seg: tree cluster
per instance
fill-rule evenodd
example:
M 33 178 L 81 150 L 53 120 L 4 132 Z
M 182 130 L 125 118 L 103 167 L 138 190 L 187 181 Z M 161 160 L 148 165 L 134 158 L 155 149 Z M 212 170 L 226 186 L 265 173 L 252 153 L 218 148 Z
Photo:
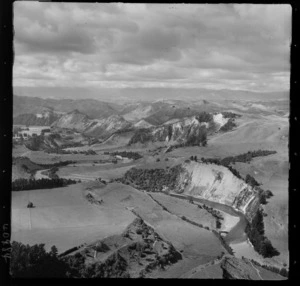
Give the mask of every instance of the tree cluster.
M 193 161 L 197 162 L 198 158 L 197 160 L 197 156 L 192 156 L 191 155 L 190 160 Z
M 269 258 L 274 256 L 278 256 L 280 253 L 272 246 L 271 241 L 263 234 L 265 234 L 263 218 L 264 217 L 263 212 L 261 209 L 259 209 L 253 219 L 251 223 L 248 223 L 245 229 L 245 231 L 249 239 L 253 245 L 255 250 L 265 258 Z
M 124 157 L 135 160 L 142 158 L 144 156 L 142 156 L 138 153 L 137 152 L 125 151 L 115 151 L 117 152 L 113 152 L 110 154 L 114 156 L 118 155 L 122 157 Z
M 85 258 L 81 253 L 77 253 L 74 255 L 64 257 L 58 254 L 57 248 L 54 245 L 48 253 L 45 249 L 45 244 L 38 244 L 31 246 L 23 244 L 19 242 L 13 241 L 11 245 L 12 249 L 11 258 L 10 271 L 12 276 L 18 278 L 83 278 L 92 277 L 88 267 L 85 264 Z
M 42 178 L 37 180 L 33 179 L 28 179 L 21 178 L 14 180 L 12 183 L 12 191 L 21 191 L 39 189 L 48 189 L 53 188 L 64 187 L 71 184 L 75 184 L 76 182 L 77 181 L 71 179 L 57 178 L 52 179 Z
M 209 113 L 205 112 L 201 112 L 200 114 L 196 116 L 196 118 L 201 124 L 201 122 L 205 122 L 207 123 L 212 121 L 213 119 L 213 115 Z
M 247 174 L 245 178 L 245 182 L 254 188 L 255 187 L 261 186 L 260 185 L 255 179 L 255 178 L 248 174 Z
M 229 156 L 222 159 L 210 158 L 201 158 L 202 162 L 207 163 L 212 163 L 214 164 L 226 166 L 233 163 L 240 162 L 246 163 L 251 161 L 253 158 L 262 156 L 266 156 L 277 153 L 276 151 L 266 150 L 257 150 L 255 151 L 249 151 L 246 153 L 234 156 Z
M 68 269 L 68 265 L 62 260 L 58 258 L 57 253 L 57 249 L 54 245 L 49 252 L 45 251 L 44 244 L 38 244 L 31 246 L 27 245 L 14 241 L 13 241 L 11 245 L 12 248 L 10 269 L 12 277 L 25 278 L 30 278 L 34 277 L 39 278 L 54 278 L 65 277 Z
M 41 147 L 44 142 L 44 136 L 42 135 L 38 136 L 32 137 L 25 143 L 25 145 L 29 150 L 36 151 L 40 150 Z
M 167 188 L 173 189 L 176 187 L 177 181 L 182 168 L 179 164 L 178 166 L 173 167 L 166 170 L 164 169 L 142 169 L 132 168 L 126 172 L 121 180 L 122 183 L 133 184 L 139 189 L 140 189 L 152 192 L 162 191 L 164 187 L 169 187 Z
M 226 132 L 231 130 L 237 126 L 236 123 L 235 123 L 233 118 L 230 118 L 220 129 L 219 131 L 224 132 Z
M 260 199 L 260 203 L 264 205 L 266 205 L 268 203 L 267 200 L 268 199 L 272 197 L 273 196 L 274 196 L 272 192 L 270 190 L 266 190 L 266 191 L 261 190 Z
M 203 204 L 202 208 L 204 209 L 212 215 L 216 220 L 216 228 L 219 229 L 221 228 L 222 224 L 221 225 L 221 220 L 224 220 L 224 218 L 221 213 L 221 212 L 215 209 L 204 204 Z

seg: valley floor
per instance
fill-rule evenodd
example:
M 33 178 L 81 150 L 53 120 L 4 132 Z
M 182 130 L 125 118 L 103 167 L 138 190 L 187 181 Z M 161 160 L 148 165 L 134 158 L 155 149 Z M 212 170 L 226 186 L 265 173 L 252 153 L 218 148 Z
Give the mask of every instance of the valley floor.
M 166 154 L 166 149 L 151 145 L 136 148 L 105 143 L 92 145 L 90 149 L 96 150 L 97 155 L 67 154 L 48 154 L 42 151 L 31 151 L 21 145 L 14 149 L 14 156 L 26 156 L 36 163 L 48 164 L 61 161 L 71 160 L 77 163 L 58 168 L 57 175 L 62 178 L 81 180 L 80 183 L 61 188 L 12 192 L 12 239 L 27 244 L 45 243 L 47 250 L 56 245 L 60 253 L 77 246 L 83 246 L 116 235 L 121 235 L 128 226 L 138 217 L 150 226 L 166 241 L 170 242 L 181 254 L 183 259 L 163 270 L 152 271 L 148 276 L 154 278 L 224 278 L 224 266 L 234 277 L 236 268 L 247 269 L 253 279 L 283 279 L 279 276 L 240 258 L 253 259 L 260 262 L 281 267 L 288 264 L 289 257 L 288 246 L 288 175 L 287 118 L 258 116 L 251 118 L 242 118 L 237 129 L 225 133 L 212 135 L 209 139 L 207 147 L 191 147 L 177 148 Z M 237 230 L 237 225 L 241 224 L 241 217 L 224 209 L 212 206 L 220 211 L 223 217 L 221 228 L 216 229 L 216 218 L 207 211 L 199 208 L 197 202 L 191 203 L 181 198 L 159 193 L 147 193 L 136 189 L 131 186 L 110 181 L 121 177 L 132 167 L 148 169 L 155 168 L 169 168 L 181 163 L 192 156 L 211 158 L 223 158 L 259 149 L 266 149 L 278 151 L 273 155 L 255 158 L 249 163 L 236 163 L 231 165 L 244 177 L 249 174 L 259 182 L 264 190 L 270 189 L 274 195 L 263 208 L 267 215 L 264 219 L 266 235 L 281 255 L 268 259 L 264 259 L 256 253 L 241 229 Z M 106 154 L 107 150 L 134 150 L 144 157 L 137 160 L 120 160 L 115 164 L 109 161 L 110 156 Z M 232 249 L 235 257 L 231 256 L 219 237 L 212 230 L 228 232 L 237 236 L 227 241 Z M 29 178 L 29 174 L 16 169 L 14 180 L 19 177 Z M 102 204 L 96 204 L 86 198 L 88 194 L 102 200 Z M 41 169 L 35 173 L 36 179 L 44 178 Z M 26 208 L 29 201 L 34 203 L 35 208 Z M 98 178 L 105 179 L 106 184 L 94 180 Z

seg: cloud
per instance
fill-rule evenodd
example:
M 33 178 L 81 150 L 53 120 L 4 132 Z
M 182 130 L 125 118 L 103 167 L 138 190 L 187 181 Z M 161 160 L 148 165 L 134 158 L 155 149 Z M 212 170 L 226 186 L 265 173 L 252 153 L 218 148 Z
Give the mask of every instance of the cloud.
M 289 88 L 291 25 L 291 7 L 287 5 L 227 4 L 208 5 L 176 4 L 77 3 L 15 2 L 14 7 L 15 48 L 14 85 L 19 86 L 69 86 L 80 85 L 93 88 L 97 85 L 121 87 L 148 86 L 169 86 L 180 85 L 188 87 L 203 86 L 212 86 L 216 88 L 232 88 L 239 87 L 266 91 Z

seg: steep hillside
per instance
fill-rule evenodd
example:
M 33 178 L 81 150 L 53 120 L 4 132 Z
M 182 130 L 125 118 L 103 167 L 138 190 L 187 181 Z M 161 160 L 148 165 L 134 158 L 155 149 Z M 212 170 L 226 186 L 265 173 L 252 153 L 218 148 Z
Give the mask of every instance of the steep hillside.
M 135 131 L 131 130 L 133 131 L 121 132 L 117 132 L 108 137 L 101 145 L 102 147 L 104 146 L 108 148 L 111 147 L 113 148 L 114 147 L 126 146 L 129 142 L 134 134 Z
M 219 165 L 194 162 L 195 161 L 188 161 L 180 165 L 175 166 L 169 169 L 139 169 L 133 168 L 127 171 L 120 180 L 124 184 L 131 184 L 140 189 L 153 192 L 167 191 L 176 194 L 202 199 L 229 206 L 242 213 L 251 221 L 255 215 L 260 205 L 260 194 L 258 189 L 251 186 L 241 179 L 237 177 L 226 167 Z
M 13 158 L 12 163 L 12 182 L 17 179 L 22 178 L 27 179 L 31 178 L 34 171 L 41 169 L 41 167 L 37 164 L 33 162 L 28 158 L 24 157 L 19 157 L 17 158 Z
M 225 117 L 222 113 L 214 114 L 203 112 L 196 116 L 190 117 L 185 118 L 180 120 L 171 120 L 164 124 L 159 126 L 137 130 L 134 135 L 130 140 L 129 144 L 154 142 L 164 142 L 165 144 L 172 145 L 183 144 L 188 146 L 199 145 L 206 145 L 206 140 L 207 135 L 213 134 L 215 132 L 219 131 L 221 127 L 225 126 L 229 119 Z M 235 125 L 233 124 L 228 130 L 232 129 Z M 235 121 L 231 118 L 230 120 Z
M 42 150 L 53 149 L 58 147 L 61 145 L 57 142 L 60 138 L 60 136 L 58 135 L 52 135 L 52 134 L 48 136 L 41 135 L 34 137 L 31 138 L 24 143 L 25 147 L 32 151 L 37 151 Z
M 211 138 L 209 143 L 211 144 L 223 146 L 227 144 L 234 145 L 248 144 L 249 148 L 257 148 L 257 144 L 261 144 L 265 148 L 284 150 L 288 151 L 287 147 L 289 134 L 289 122 L 288 118 L 272 115 L 268 116 L 263 116 L 249 117 L 244 116 L 240 119 L 237 120 L 238 125 L 236 129 L 230 132 L 231 133 L 218 134 Z
M 149 128 L 154 126 L 152 125 L 146 121 L 142 119 L 143 120 L 141 120 L 134 124 L 134 127 L 139 128 Z
M 182 259 L 182 255 L 178 252 L 170 242 L 164 240 L 153 228 L 148 225 L 140 218 L 136 218 L 121 235 L 116 235 L 108 237 L 85 247 L 74 255 L 67 257 L 69 261 L 80 258 L 82 258 L 82 264 L 77 263 L 77 277 L 88 278 L 92 277 L 95 278 L 138 278 L 147 277 L 153 271 L 157 269 L 164 269 L 164 266 L 171 265 Z
M 171 105 L 166 108 L 155 113 L 148 117 L 145 117 L 144 120 L 153 125 L 157 125 L 157 126 L 165 123 L 170 120 L 175 119 L 179 119 L 177 120 L 183 119 L 187 117 L 192 117 L 198 115 L 201 110 L 200 106 L 194 107 L 178 107 L 175 105 Z
M 90 135 L 94 137 L 106 138 L 114 133 L 114 132 L 129 129 L 132 125 L 122 117 L 118 115 L 112 115 L 105 119 L 101 119 L 95 120 L 92 123 L 84 132 L 86 134 Z
M 169 104 L 159 103 L 138 102 L 140 103 L 130 104 L 129 104 L 122 110 L 121 114 L 126 120 L 134 122 L 146 117 L 147 117 L 160 110 L 168 107 Z
M 54 112 L 53 110 L 48 108 L 43 108 L 45 109 L 42 109 L 41 113 L 31 114 L 21 114 L 13 118 L 13 123 L 17 125 L 38 126 L 49 126 L 54 122 L 61 117 L 61 114 L 59 113 Z
M 258 191 L 247 184 L 242 180 L 238 178 L 228 169 L 226 167 L 212 164 L 205 164 L 193 162 L 183 164 L 184 173 L 181 174 L 178 187 L 175 192 L 199 198 L 205 199 L 230 206 L 239 211 L 245 214 L 250 221 L 256 212 L 259 205 L 259 195 Z
M 86 115 L 76 110 L 73 111 L 68 113 L 61 117 L 60 119 L 53 123 L 53 127 L 63 128 L 68 129 L 74 129 L 77 131 L 82 132 L 88 128 L 92 124 L 92 120 Z
M 91 119 L 86 115 L 82 113 L 77 110 L 75 110 L 63 116 L 58 120 L 52 124 L 53 127 L 60 128 L 76 130 L 76 131 L 81 132 L 87 135 L 99 138 L 107 138 L 115 132 L 121 130 L 131 127 L 131 124 L 125 120 L 120 116 L 116 115 L 112 115 L 107 118 L 103 119 Z

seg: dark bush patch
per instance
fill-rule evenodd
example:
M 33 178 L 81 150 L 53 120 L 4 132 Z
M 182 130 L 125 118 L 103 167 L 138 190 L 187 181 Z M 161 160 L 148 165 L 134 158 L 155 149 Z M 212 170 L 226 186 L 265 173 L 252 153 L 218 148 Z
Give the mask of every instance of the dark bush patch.
M 269 239 L 264 235 L 265 231 L 264 229 L 263 214 L 263 210 L 259 209 L 253 219 L 252 222 L 247 224 L 245 231 L 249 239 L 253 245 L 255 250 L 265 258 L 269 258 L 274 256 L 278 256 L 280 254 L 272 245 Z
M 138 189 L 142 189 L 148 191 L 162 191 L 164 187 L 168 187 L 169 189 L 173 189 L 176 187 L 178 178 L 182 168 L 180 165 L 167 169 L 142 169 L 132 168 L 124 174 L 123 178 L 119 179 L 122 183 L 127 183 L 134 184 Z
M 34 179 L 27 179 L 19 178 L 12 182 L 12 191 L 21 191 L 39 189 L 48 189 L 53 188 L 64 187 L 70 184 L 75 184 L 76 182 L 75 180 L 60 178 L 48 179 L 44 178 L 36 180 Z

